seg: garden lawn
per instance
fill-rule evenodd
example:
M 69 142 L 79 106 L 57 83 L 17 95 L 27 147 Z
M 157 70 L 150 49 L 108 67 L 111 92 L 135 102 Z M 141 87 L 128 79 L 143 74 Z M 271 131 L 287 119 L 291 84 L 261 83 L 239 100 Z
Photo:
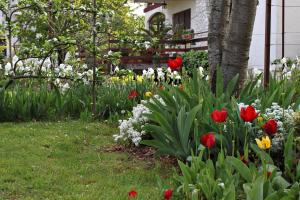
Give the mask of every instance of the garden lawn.
M 127 196 L 128 191 L 134 188 L 138 193 L 138 199 L 148 200 L 152 199 L 155 200 L 162 199 L 162 193 L 157 187 L 157 176 L 166 178 L 169 170 L 156 161 L 156 163 L 138 160 L 128 155 L 127 153 L 117 152 L 112 153 L 100 151 L 99 149 L 113 145 L 112 134 L 116 133 L 117 129 L 101 123 L 65 122 L 59 123 L 8 123 L 0 124 L 0 200 L 20 200 L 38 199 L 69 200 L 96 200 L 100 199 L 109 200 L 128 199 Z

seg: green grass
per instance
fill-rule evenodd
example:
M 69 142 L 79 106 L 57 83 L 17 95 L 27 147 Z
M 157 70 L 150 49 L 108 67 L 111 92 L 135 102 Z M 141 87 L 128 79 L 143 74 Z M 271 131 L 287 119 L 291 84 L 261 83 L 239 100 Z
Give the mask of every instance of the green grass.
M 113 144 L 112 135 L 118 130 L 102 123 L 64 122 L 59 123 L 20 123 L 22 124 L 8 123 L 0 124 L 0 200 L 32 200 L 40 199 L 67 200 L 94 200 L 99 199 L 110 200 L 127 199 L 127 192 L 133 188 L 137 190 L 139 194 L 137 199 L 141 199 L 145 200 L 152 199 L 162 199 L 162 193 L 157 186 L 157 176 L 166 178 L 169 173 L 169 168 L 163 167 L 161 163 L 156 163 L 138 160 L 131 157 L 126 153 L 115 152 L 111 153 L 99 151 L 99 149 Z

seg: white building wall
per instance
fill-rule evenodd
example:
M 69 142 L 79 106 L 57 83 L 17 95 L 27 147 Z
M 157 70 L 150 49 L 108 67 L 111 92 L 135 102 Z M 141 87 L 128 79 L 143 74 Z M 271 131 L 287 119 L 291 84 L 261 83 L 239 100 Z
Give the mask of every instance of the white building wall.
M 166 16 L 168 23 L 172 23 L 172 18 L 173 14 L 191 8 L 191 28 L 195 30 L 195 32 L 204 32 L 208 30 L 208 0 L 197 0 L 175 1 L 175 0 L 168 3 L 167 9 L 158 8 L 147 13 L 146 14 L 146 27 L 148 27 L 148 21 L 151 16 L 157 12 L 163 12 Z M 300 54 L 300 1 L 290 0 L 286 0 L 285 29 L 286 34 L 285 37 L 285 56 L 293 58 Z M 256 68 L 263 69 L 264 63 L 265 25 L 265 0 L 260 0 L 257 10 L 257 15 L 255 21 L 252 41 L 250 49 L 249 68 Z M 282 57 L 282 19 L 282 0 L 272 0 L 272 5 L 271 46 L 271 62 L 276 59 Z M 292 7 L 297 6 L 299 7 Z
M 300 54 L 300 1 L 298 0 L 286 0 L 285 17 L 285 30 L 286 34 L 285 35 L 285 41 L 286 45 L 285 46 L 285 56 L 295 58 L 295 56 L 299 56 Z M 281 5 L 280 0 L 277 0 L 277 5 Z M 281 17 L 282 12 L 280 10 L 280 25 L 281 23 Z M 294 6 L 299 6 L 297 7 L 292 7 Z
M 300 1 L 290 0 L 286 0 L 285 17 L 285 57 L 289 57 L 294 59 L 295 57 L 300 55 Z M 264 64 L 264 58 L 265 18 L 265 1 L 260 1 L 260 4 L 258 6 L 254 29 L 250 54 L 249 67 L 263 68 Z M 278 58 L 282 58 L 282 0 L 272 0 L 272 5 L 271 42 L 271 62 Z M 272 66 L 273 69 L 276 66 Z
M 254 27 L 252 40 L 250 49 L 249 62 L 249 68 L 256 68 L 263 69 L 264 65 L 264 60 L 265 38 L 265 11 L 266 9 L 265 2 L 261 0 L 257 8 L 257 12 Z M 278 58 L 278 47 L 280 47 L 274 44 L 278 44 L 280 34 L 279 36 L 278 17 L 278 9 L 273 9 L 271 19 L 272 17 L 271 31 L 272 35 L 271 36 L 271 47 L 270 56 L 271 62 L 276 59 Z
M 208 30 L 207 3 L 208 0 L 187 0 L 183 1 L 174 1 L 174 3 L 170 2 L 167 4 L 167 8 L 165 10 L 161 7 L 155 9 L 150 11 L 145 14 L 145 27 L 148 28 L 149 26 L 149 21 L 154 14 L 158 12 L 161 12 L 165 14 L 166 18 L 166 23 L 170 25 L 172 24 L 173 16 L 173 14 L 189 9 L 191 9 L 191 29 L 194 29 L 195 33 L 204 32 Z

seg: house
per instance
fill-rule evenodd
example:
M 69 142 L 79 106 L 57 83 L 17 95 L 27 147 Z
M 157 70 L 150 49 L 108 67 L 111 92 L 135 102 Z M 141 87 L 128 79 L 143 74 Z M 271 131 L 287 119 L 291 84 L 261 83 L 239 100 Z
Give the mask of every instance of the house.
M 159 29 L 163 23 L 170 24 L 173 28 L 180 27 L 193 30 L 194 34 L 207 34 L 208 28 L 209 4 L 209 0 L 133 0 L 137 3 L 146 3 L 146 6 L 144 10 L 145 16 L 145 27 L 149 29 L 150 26 Z M 300 22 L 297 21 L 300 19 L 300 3 L 293 0 L 272 0 L 272 20 L 271 25 L 272 29 L 271 34 L 271 61 L 284 56 L 289 57 L 294 58 L 298 55 L 300 55 Z M 265 4 L 265 0 L 260 0 L 258 5 L 251 46 L 250 51 L 249 68 L 257 68 L 262 69 L 264 65 L 265 17 L 265 12 L 266 8 Z M 283 54 L 283 47 L 284 49 L 284 55 Z M 283 16 L 284 18 L 284 24 L 283 21 Z

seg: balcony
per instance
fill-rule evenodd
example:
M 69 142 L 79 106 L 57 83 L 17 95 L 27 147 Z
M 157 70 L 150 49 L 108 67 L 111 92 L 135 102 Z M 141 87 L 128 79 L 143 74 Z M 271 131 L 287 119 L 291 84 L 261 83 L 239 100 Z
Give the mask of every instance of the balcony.
M 114 52 L 121 52 L 122 56 L 121 61 L 121 66 L 129 69 L 140 70 L 154 65 L 161 66 L 165 66 L 169 58 L 173 58 L 183 53 L 193 50 L 208 50 L 207 42 L 208 38 L 207 37 L 207 32 L 203 32 L 201 33 L 195 33 L 193 38 L 180 39 L 174 40 L 161 40 L 159 43 L 159 48 L 149 48 L 142 51 L 134 51 L 132 47 L 134 43 L 125 43 L 127 44 L 122 43 L 118 40 L 109 40 L 110 46 L 110 50 Z

